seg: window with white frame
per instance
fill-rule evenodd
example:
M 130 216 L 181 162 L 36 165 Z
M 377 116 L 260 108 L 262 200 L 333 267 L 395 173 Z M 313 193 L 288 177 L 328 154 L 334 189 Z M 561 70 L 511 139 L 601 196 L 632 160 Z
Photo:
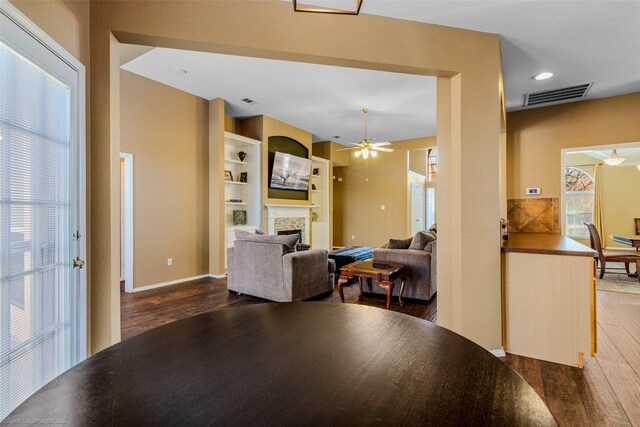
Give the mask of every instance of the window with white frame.
M 565 212 L 565 234 L 570 237 L 589 238 L 588 230 L 584 224 L 593 222 L 594 198 L 595 184 L 593 178 L 585 171 L 576 167 L 567 167 L 565 171 L 565 192 L 564 196 Z

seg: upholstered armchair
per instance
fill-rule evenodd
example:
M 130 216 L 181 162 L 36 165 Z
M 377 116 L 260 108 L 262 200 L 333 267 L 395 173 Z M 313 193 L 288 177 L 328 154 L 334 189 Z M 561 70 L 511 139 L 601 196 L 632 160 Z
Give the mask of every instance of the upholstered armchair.
M 227 285 L 229 291 L 245 294 L 280 302 L 301 301 L 333 290 L 335 267 L 333 260 L 329 260 L 327 250 L 315 250 L 293 251 L 292 246 L 274 241 L 276 236 L 258 236 L 247 233 L 248 235 L 240 235 L 234 244 L 234 248 L 229 248 L 227 254 Z

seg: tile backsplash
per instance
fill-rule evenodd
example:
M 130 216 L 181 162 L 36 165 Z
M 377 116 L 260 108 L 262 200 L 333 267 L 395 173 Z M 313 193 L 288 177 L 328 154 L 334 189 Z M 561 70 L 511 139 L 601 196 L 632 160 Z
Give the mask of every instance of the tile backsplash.
M 507 204 L 507 212 L 509 223 L 508 228 L 509 232 L 546 233 L 560 233 L 559 212 L 559 199 L 555 198 L 529 198 L 525 199 L 508 199 Z

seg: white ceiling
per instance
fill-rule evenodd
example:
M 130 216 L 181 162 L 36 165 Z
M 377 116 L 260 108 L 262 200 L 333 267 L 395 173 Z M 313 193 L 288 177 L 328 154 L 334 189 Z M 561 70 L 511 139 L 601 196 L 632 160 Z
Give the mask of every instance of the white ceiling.
M 141 55 L 122 66 L 128 70 L 207 99 L 221 97 L 227 100 L 230 113 L 235 116 L 268 115 L 312 132 L 316 141 L 342 136 L 339 142 L 356 142 L 362 139 L 361 108 L 370 107 L 369 136 L 379 141 L 405 139 L 435 134 L 435 79 L 419 76 L 195 52 L 159 48 L 150 51 L 138 50 Z M 640 1 L 528 1 L 524 0 L 496 1 L 364 0 L 361 13 L 378 15 L 501 34 L 507 109 L 511 111 L 522 109 L 526 93 L 594 82 L 585 99 L 591 99 L 640 91 Z M 535 81 L 531 77 L 543 71 L 551 71 L 555 75 L 546 81 Z M 252 98 L 258 104 L 248 105 L 240 102 L 242 98 Z M 176 75 L 177 67 L 189 71 L 187 75 Z
M 363 139 L 363 107 L 369 108 L 368 121 L 368 137 L 377 141 L 400 140 L 435 135 L 435 78 L 430 77 L 265 59 L 160 48 L 156 48 L 125 64 L 122 68 L 206 99 L 222 98 L 226 100 L 226 113 L 237 118 L 265 114 L 313 133 L 314 141 L 335 140 L 342 142 L 357 142 Z M 257 101 L 252 105 L 242 102 L 243 97 Z M 188 70 L 186 75 L 177 74 L 176 69 Z
M 500 34 L 501 38 L 507 109 L 511 111 L 523 109 L 524 93 L 555 89 L 594 81 L 586 99 L 598 98 L 640 91 L 640 1 L 527 1 L 523 0 L 497 1 L 474 1 L 374 0 L 364 0 L 361 13 L 378 15 Z M 535 81 L 531 77 L 543 71 L 554 72 L 553 78 L 543 81 Z
M 620 166 L 635 166 L 640 165 L 640 145 L 635 147 L 623 148 L 617 148 L 617 155 L 626 159 Z M 567 154 L 584 154 L 589 156 L 597 160 L 602 160 L 610 158 L 612 154 L 612 149 L 599 149 L 597 150 L 587 150 L 572 152 Z

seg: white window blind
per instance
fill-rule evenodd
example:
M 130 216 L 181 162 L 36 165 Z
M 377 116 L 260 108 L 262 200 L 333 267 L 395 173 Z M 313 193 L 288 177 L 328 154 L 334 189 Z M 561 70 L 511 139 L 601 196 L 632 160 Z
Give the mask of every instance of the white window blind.
M 3 15 L 0 43 L 0 340 L 0 419 L 4 418 L 18 405 L 41 387 L 74 364 L 74 323 L 76 304 L 72 284 L 72 199 L 71 195 L 72 147 L 72 93 L 70 85 L 63 82 L 45 66 L 28 46 L 19 46 L 4 33 L 10 23 Z M 51 60 L 62 61 L 47 50 Z

